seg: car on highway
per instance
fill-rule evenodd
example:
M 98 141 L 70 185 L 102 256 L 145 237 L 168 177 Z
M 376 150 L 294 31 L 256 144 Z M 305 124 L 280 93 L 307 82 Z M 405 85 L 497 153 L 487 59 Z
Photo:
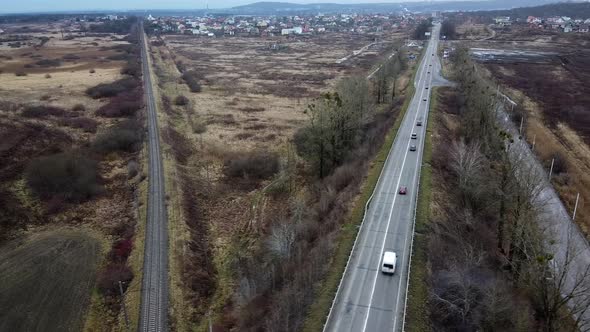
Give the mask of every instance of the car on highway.
M 381 269 L 384 274 L 394 274 L 396 266 L 397 256 L 395 252 L 387 251 L 383 254 L 382 267 Z
M 426 98 L 422 100 L 426 102 L 428 100 Z
M 416 133 L 412 133 L 411 135 L 411 139 L 417 139 L 417 134 Z
M 422 121 L 423 120 L 419 119 L 416 124 L 418 126 L 422 126 Z
M 399 190 L 399 194 L 401 195 L 405 195 L 407 192 L 407 187 L 405 186 L 400 186 Z
M 429 71 L 426 73 L 430 74 L 432 72 Z
M 410 151 L 416 151 L 417 147 L 416 149 L 416 145 L 410 145 L 409 150 Z
M 426 90 L 430 89 L 428 88 L 430 87 L 425 87 Z

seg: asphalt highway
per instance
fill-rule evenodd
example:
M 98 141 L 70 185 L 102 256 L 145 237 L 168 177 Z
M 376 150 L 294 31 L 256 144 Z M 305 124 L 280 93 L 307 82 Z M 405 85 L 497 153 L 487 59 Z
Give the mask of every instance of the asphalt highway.
M 154 99 L 146 39 L 142 24 L 140 30 L 142 53 L 141 51 L 145 99 L 148 118 L 149 189 L 148 198 L 143 273 L 139 330 L 143 332 L 168 331 L 168 272 L 167 251 L 168 247 L 167 222 L 167 217 L 164 199 L 165 195 L 163 167 L 161 157 L 156 108 Z
M 414 83 L 416 91 L 403 120 L 388 156 L 362 224 L 351 255 L 325 326 L 323 331 L 371 331 L 403 331 L 410 254 L 414 230 L 414 221 L 420 170 L 429 108 L 432 83 L 437 84 L 444 81 L 439 75 L 440 65 L 437 52 L 440 25 L 435 25 L 432 35 L 419 66 Z M 395 274 L 387 275 L 381 273 L 381 260 L 385 251 L 393 251 L 397 253 L 397 264 Z M 398 193 L 400 186 L 407 186 L 407 194 L 402 196 Z M 410 151 L 410 145 L 416 145 L 416 151 Z M 417 139 L 410 138 L 412 133 L 417 133 Z M 417 126 L 418 120 L 422 121 L 422 126 Z

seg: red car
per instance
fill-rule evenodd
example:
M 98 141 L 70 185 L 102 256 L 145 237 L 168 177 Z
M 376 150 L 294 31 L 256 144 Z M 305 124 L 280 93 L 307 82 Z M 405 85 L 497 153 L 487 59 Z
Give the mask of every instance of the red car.
M 399 194 L 401 195 L 405 195 L 407 192 L 407 187 L 405 186 L 400 186 L 399 190 Z

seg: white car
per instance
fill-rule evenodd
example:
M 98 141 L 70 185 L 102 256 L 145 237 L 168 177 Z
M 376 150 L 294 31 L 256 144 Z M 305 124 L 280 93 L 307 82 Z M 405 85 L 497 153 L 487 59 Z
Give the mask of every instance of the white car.
M 411 139 L 417 139 L 417 134 L 416 133 L 412 133 L 411 135 Z
M 389 274 L 394 274 L 396 266 L 397 256 L 395 252 L 386 251 L 383 256 L 382 263 L 382 273 Z

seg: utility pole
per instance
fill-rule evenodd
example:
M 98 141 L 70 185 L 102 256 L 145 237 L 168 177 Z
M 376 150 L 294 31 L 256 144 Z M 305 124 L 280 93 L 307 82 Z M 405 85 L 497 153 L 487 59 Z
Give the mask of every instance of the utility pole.
M 522 135 L 522 130 L 523 126 L 524 118 L 525 117 L 521 116 L 521 121 L 519 130 L 519 134 Z
M 578 192 L 577 195 L 574 209 L 572 219 L 573 222 L 575 219 L 576 214 L 578 205 L 579 199 L 580 194 Z
M 551 180 L 551 177 L 554 164 L 554 159 L 553 157 L 551 164 L 549 175 L 549 180 Z
M 118 281 L 121 299 L 122 307 L 124 315 L 125 323 L 128 330 L 129 327 L 129 321 L 128 317 L 125 303 L 124 299 L 122 283 L 121 281 Z
M 532 146 L 532 150 L 534 151 L 536 140 L 536 134 L 534 134 Z

